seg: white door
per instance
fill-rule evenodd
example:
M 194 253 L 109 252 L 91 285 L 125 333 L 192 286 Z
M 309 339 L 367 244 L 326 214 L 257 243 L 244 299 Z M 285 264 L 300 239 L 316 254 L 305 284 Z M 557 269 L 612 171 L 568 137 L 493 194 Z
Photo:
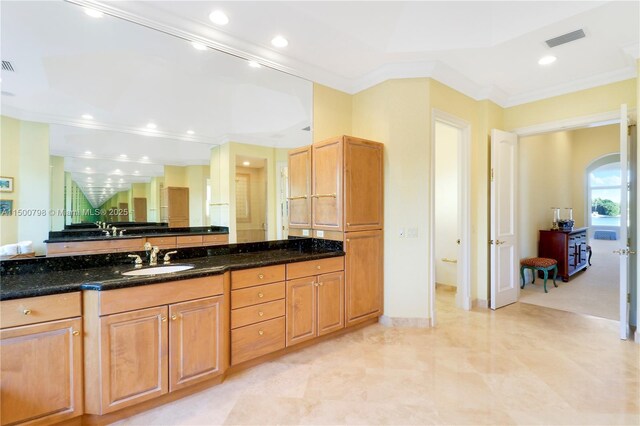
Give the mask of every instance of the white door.
M 517 183 L 518 139 L 516 134 L 493 129 L 491 133 L 491 224 L 490 240 L 491 274 L 491 286 L 490 303 L 491 309 L 496 309 L 517 301 L 519 293 L 519 265 L 517 241 Z
M 613 251 L 619 254 L 620 260 L 620 291 L 619 295 L 620 299 L 620 338 L 626 340 L 629 335 L 629 325 L 628 296 L 629 288 L 628 284 L 629 280 L 629 254 L 634 252 L 629 250 L 628 241 L 628 201 L 629 175 L 628 171 L 629 161 L 628 153 L 629 147 L 627 105 L 623 104 L 621 107 L 620 134 L 620 152 L 621 174 L 620 221 L 620 249 Z

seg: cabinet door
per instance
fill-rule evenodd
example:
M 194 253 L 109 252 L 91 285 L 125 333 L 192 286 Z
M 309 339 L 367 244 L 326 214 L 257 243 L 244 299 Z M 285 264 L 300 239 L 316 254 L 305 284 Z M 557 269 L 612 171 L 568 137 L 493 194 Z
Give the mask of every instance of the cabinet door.
M 332 273 L 320 275 L 317 279 L 318 285 L 317 311 L 318 333 L 319 336 L 344 328 L 344 272 L 341 271 Z
M 74 319 L 50 322 L 7 329 L 0 331 L 0 349 L 1 369 L 0 404 L 2 425 L 33 421 L 37 421 L 50 424 L 74 417 L 82 414 L 82 344 L 81 319 Z
M 308 146 L 289 151 L 288 162 L 289 208 L 289 228 L 311 228 L 311 146 Z
M 165 394 L 168 390 L 168 362 L 167 357 L 168 343 L 167 306 L 162 306 L 101 317 L 101 351 L 102 409 L 100 414 L 111 412 Z
M 314 338 L 317 334 L 316 327 L 316 300 L 317 296 L 316 287 L 316 281 L 315 277 L 308 277 L 290 281 L 287 281 L 286 286 L 286 345 L 289 346 Z
M 346 326 L 352 325 L 382 315 L 383 307 L 383 236 L 382 231 L 364 231 L 347 233 L 345 239 L 345 281 L 346 313 Z
M 167 187 L 167 193 L 168 197 L 167 201 L 168 205 L 168 217 L 169 227 L 189 227 L 189 187 Z
M 345 232 L 382 229 L 383 225 L 383 144 L 349 137 L 345 137 L 344 145 L 345 165 L 344 185 L 345 203 L 344 212 Z
M 342 192 L 343 180 L 343 150 L 342 137 L 317 143 L 312 145 L 312 229 L 342 231 L 342 214 L 343 196 Z
M 221 365 L 223 346 L 224 341 L 221 328 L 223 323 L 223 296 L 219 296 L 169 305 L 169 314 L 171 319 L 169 329 L 170 349 L 169 358 L 170 392 L 194 383 L 212 378 L 220 374 L 223 370 Z

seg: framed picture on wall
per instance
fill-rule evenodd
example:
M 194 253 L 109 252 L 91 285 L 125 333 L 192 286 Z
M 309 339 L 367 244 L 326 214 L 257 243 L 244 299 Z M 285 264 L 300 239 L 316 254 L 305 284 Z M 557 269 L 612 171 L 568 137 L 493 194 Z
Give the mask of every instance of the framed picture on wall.
M 13 200 L 0 200 L 0 216 L 10 216 L 12 215 L 13 205 Z
M 14 181 L 13 177 L 1 177 L 0 175 L 0 192 L 13 192 L 14 182 Z

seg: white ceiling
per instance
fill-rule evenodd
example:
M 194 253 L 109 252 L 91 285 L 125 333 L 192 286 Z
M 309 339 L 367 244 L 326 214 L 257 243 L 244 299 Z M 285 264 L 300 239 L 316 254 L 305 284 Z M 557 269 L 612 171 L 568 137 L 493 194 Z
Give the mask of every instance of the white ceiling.
M 640 10 L 638 1 L 408 1 L 377 2 L 365 1 L 285 2 L 123 1 L 116 4 L 119 13 L 141 16 L 155 24 L 208 40 L 213 45 L 249 57 L 261 58 L 265 62 L 314 81 L 353 93 L 390 78 L 431 76 L 477 99 L 490 98 L 504 107 L 634 77 L 637 72 L 635 60 L 639 56 Z M 587 38 L 549 49 L 543 41 L 580 28 L 584 29 Z M 231 20 L 227 26 L 217 27 L 207 19 L 213 9 L 223 9 Z M 269 41 L 278 32 L 289 39 L 289 47 L 275 50 Z M 554 54 L 558 59 L 553 65 L 542 68 L 537 63 L 540 56 Z

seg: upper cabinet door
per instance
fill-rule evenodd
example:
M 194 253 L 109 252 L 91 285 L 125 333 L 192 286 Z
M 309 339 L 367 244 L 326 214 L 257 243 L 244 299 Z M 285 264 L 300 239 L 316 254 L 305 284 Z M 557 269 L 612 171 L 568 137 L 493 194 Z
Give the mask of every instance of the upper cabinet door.
M 289 151 L 288 165 L 289 203 L 289 228 L 311 228 L 311 146 L 307 146 Z
M 342 220 L 343 196 L 342 190 L 343 182 L 343 150 L 342 137 L 312 144 L 312 225 L 313 229 L 339 231 L 343 231 Z
M 350 137 L 345 137 L 344 144 L 345 165 L 344 186 L 345 200 L 344 231 L 357 231 L 383 229 L 383 144 Z

